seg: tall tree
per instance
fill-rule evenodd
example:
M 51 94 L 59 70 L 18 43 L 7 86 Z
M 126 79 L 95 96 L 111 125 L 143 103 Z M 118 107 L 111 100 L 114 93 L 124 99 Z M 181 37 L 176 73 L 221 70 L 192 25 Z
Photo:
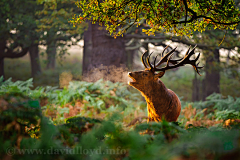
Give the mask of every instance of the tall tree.
M 29 48 L 30 59 L 31 67 L 31 76 L 34 77 L 37 75 L 41 74 L 42 71 L 41 70 L 40 60 L 39 56 L 39 52 L 38 43 L 33 43 Z
M 57 51 L 60 50 L 60 52 L 64 54 L 66 51 L 66 46 L 70 47 L 72 45 L 76 45 L 77 42 L 81 39 L 82 39 L 83 31 L 83 26 L 85 25 L 80 25 L 76 28 L 75 28 L 69 23 L 68 22 L 72 17 L 73 14 L 78 14 L 79 12 L 75 5 L 75 0 L 51 0 L 53 1 L 38 0 L 38 3 L 43 5 L 44 6 L 42 10 L 38 12 L 37 13 L 37 14 L 42 16 L 42 18 L 38 20 L 38 31 L 42 31 L 45 32 L 44 36 L 41 38 L 43 39 L 42 44 L 46 46 L 47 48 L 46 52 L 47 54 L 47 68 L 50 69 L 54 69 L 56 65 L 56 61 Z
M 215 0 L 210 1 L 200 0 L 158 0 L 154 1 L 148 0 L 140 0 L 136 1 L 126 0 L 110 0 L 106 1 L 92 0 L 87 1 L 78 1 L 77 6 L 82 9 L 82 13 L 78 16 L 75 16 L 71 22 L 75 25 L 84 21 L 87 19 L 94 23 L 97 22 L 106 26 L 108 31 L 115 36 L 122 35 L 126 30 L 132 26 L 141 24 L 141 21 L 145 19 L 150 28 L 142 31 L 149 35 L 153 34 L 157 31 L 162 31 L 174 34 L 175 35 L 190 35 L 196 30 L 200 32 L 205 31 L 209 27 L 221 29 L 234 29 L 240 22 L 240 12 L 237 6 L 240 3 L 233 0 L 221 0 L 223 1 Z M 121 29 L 117 28 L 121 25 Z
M 215 92 L 216 93 L 220 93 L 220 73 L 219 68 L 218 66 L 220 61 L 219 48 L 215 48 L 212 53 L 213 53 L 213 55 L 206 57 L 206 67 L 205 72 L 206 70 L 205 87 L 205 97 L 206 97 Z
M 35 13 L 43 8 L 43 6 L 41 5 L 37 5 L 36 1 L 32 0 L 34 1 L 28 1 L 28 7 L 25 7 L 25 14 L 30 16 L 27 18 L 27 22 L 25 22 L 25 26 L 28 30 L 24 32 L 25 36 L 29 37 L 28 38 L 28 40 L 26 43 L 30 45 L 29 47 L 29 51 L 31 66 L 31 76 L 34 77 L 37 75 L 41 74 L 41 68 L 39 56 L 39 45 L 41 42 L 41 37 L 43 36 L 43 32 L 36 32 L 37 28 L 37 20 L 42 17 L 38 15 Z
M 171 33 L 167 35 L 160 34 L 160 36 L 155 36 L 156 39 L 170 39 L 174 42 L 179 42 L 184 44 L 193 45 L 197 42 L 197 39 L 191 40 L 183 35 L 194 36 L 195 31 L 201 32 L 212 28 L 221 30 L 236 29 L 236 28 L 240 22 L 240 14 L 239 7 L 240 3 L 238 1 L 230 0 L 224 0 L 220 1 L 216 0 L 211 1 L 199 0 L 170 0 L 145 1 L 139 0 L 140 1 L 119 0 L 115 1 L 111 0 L 107 1 L 89 0 L 91 1 L 78 1 L 77 6 L 83 10 L 80 15 L 74 17 L 72 21 L 73 25 L 76 25 L 85 21 L 88 20 L 94 23 L 98 22 L 105 25 L 110 34 L 112 34 L 116 37 L 124 33 L 134 26 L 144 25 L 148 27 L 141 30 L 149 36 L 148 40 L 156 33 L 162 32 Z M 197 46 L 202 49 L 215 50 L 219 43 L 210 45 L 202 43 Z M 210 74 L 215 72 L 208 72 L 208 78 L 214 76 Z M 125 35 L 134 39 L 134 35 Z M 121 29 L 118 29 L 120 25 Z M 219 84 L 219 78 L 217 84 Z M 211 60 L 210 58 L 207 62 Z M 181 36 L 183 37 L 176 37 Z
M 0 36 L 1 40 L 0 45 L 0 65 L 1 67 L 0 72 L 0 76 L 4 76 L 4 58 L 18 58 L 23 56 L 28 53 L 29 49 L 31 50 L 31 55 L 30 53 L 31 60 L 36 60 L 36 55 L 34 59 L 33 56 L 38 54 L 37 50 L 33 50 L 34 44 L 36 49 L 36 43 L 39 39 L 39 34 L 35 32 L 36 27 L 35 16 L 35 12 L 37 8 L 36 1 L 15 1 L 9 0 L 4 3 L 4 5 L 1 5 L 1 25 L 0 23 L 1 28 L 1 32 Z M 32 77 L 36 73 L 41 72 L 40 65 L 34 62 L 32 65 L 33 66 L 32 71 Z M 26 2 L 29 4 L 25 7 Z
M 117 67 L 126 66 L 127 61 L 127 57 L 125 53 L 125 46 L 124 37 L 119 37 L 115 39 L 107 34 L 106 30 L 97 24 L 93 24 L 89 23 L 89 25 L 88 29 L 84 34 L 84 45 L 83 66 L 83 74 L 85 74 L 92 70 L 92 69 L 100 67 L 101 65 L 106 66 L 108 67 L 113 65 Z

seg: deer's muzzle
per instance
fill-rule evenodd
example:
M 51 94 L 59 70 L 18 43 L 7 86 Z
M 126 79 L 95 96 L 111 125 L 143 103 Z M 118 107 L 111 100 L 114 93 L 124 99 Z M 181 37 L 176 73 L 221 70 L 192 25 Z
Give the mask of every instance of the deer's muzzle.
M 128 84 L 131 85 L 134 83 L 136 83 L 136 81 L 134 77 L 132 76 L 135 75 L 131 72 L 128 72 L 128 76 L 132 79 L 132 81 L 128 81 Z

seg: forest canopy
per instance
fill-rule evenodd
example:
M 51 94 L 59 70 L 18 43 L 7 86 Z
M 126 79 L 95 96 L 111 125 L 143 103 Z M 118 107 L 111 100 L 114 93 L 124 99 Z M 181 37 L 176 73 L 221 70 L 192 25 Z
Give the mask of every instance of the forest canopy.
M 240 2 L 235 0 L 213 0 L 209 1 L 203 0 L 132 0 L 106 0 L 102 1 L 96 0 L 81 0 L 76 3 L 77 5 L 82 11 L 80 15 L 74 15 L 73 20 L 70 21 L 74 26 L 86 20 L 89 20 L 93 23 L 99 22 L 100 25 L 105 25 L 107 30 L 116 37 L 125 33 L 127 29 L 134 25 L 138 26 L 143 24 L 149 28 L 141 30 L 149 35 L 153 35 L 157 31 L 168 33 L 179 36 L 186 35 L 191 36 L 194 30 L 201 32 L 211 28 L 224 30 L 235 29 L 240 22 L 240 13 L 239 8 Z

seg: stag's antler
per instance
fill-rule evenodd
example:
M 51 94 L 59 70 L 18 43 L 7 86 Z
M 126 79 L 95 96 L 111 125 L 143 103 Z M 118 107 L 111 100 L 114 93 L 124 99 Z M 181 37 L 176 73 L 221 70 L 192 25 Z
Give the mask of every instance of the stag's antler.
M 197 45 L 192 49 L 192 50 L 189 54 L 190 46 L 184 57 L 180 59 L 176 60 L 171 60 L 173 53 L 176 49 L 177 47 L 172 50 L 163 57 L 164 50 L 165 51 L 168 47 L 168 46 L 163 50 L 161 60 L 156 64 L 157 55 L 154 60 L 154 64 L 152 67 L 152 64 L 150 62 L 150 57 L 152 53 L 147 57 L 147 63 L 149 66 L 151 71 L 155 72 L 156 71 L 164 71 L 164 72 L 169 69 L 177 68 L 178 67 L 186 65 L 184 64 L 189 64 L 193 66 L 197 73 L 200 75 L 199 70 L 197 70 L 203 68 L 203 66 L 201 67 L 197 65 L 200 63 L 196 64 L 196 63 L 200 56 L 200 52 L 195 60 L 190 60 L 190 58 L 194 53 L 194 51 Z M 142 61 L 146 69 L 147 68 L 148 68 L 144 61 L 144 57 L 147 52 L 145 52 L 142 56 Z M 166 66 L 162 68 L 156 68 L 165 62 L 167 62 Z M 175 64 L 173 66 L 169 66 L 169 63 Z
M 142 62 L 146 69 L 148 69 L 148 68 L 145 62 L 144 58 L 145 56 L 146 58 L 147 63 L 151 69 L 155 68 L 159 66 L 163 63 L 168 61 L 168 57 L 175 51 L 177 47 L 172 50 L 163 57 L 165 51 L 169 46 L 169 45 L 165 47 L 162 53 L 160 61 L 156 64 L 158 65 L 155 65 L 158 54 L 155 58 L 154 61 L 154 68 L 150 62 L 150 57 L 152 53 L 148 56 L 147 57 L 144 55 L 148 52 L 146 50 L 146 52 L 142 54 Z M 169 60 L 169 62 L 173 64 L 177 64 L 177 62 L 181 61 L 183 58 L 176 60 Z

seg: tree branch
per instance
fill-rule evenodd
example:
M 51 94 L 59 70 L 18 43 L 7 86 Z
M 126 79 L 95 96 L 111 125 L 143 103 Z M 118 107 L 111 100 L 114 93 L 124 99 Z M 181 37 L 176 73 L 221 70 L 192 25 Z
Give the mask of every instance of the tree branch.
M 197 16 L 197 13 L 192 10 L 193 9 L 188 8 L 187 2 L 188 1 L 184 0 L 183 1 L 185 8 L 186 12 L 185 19 L 184 21 L 180 21 L 176 22 L 178 21 L 173 21 L 172 25 L 173 24 L 178 24 L 185 23 L 185 26 L 187 22 L 188 23 L 193 22 L 193 21 L 198 19 L 199 18 L 203 18 L 211 20 L 212 22 L 218 24 L 231 25 L 240 23 L 240 21 L 232 22 L 228 23 L 215 21 L 213 18 L 203 15 L 201 15 Z M 187 20 L 188 12 L 189 11 L 193 15 L 190 20 Z
M 17 53 L 18 52 L 13 52 L 12 50 L 8 49 L 7 52 L 1 55 L 0 54 L 0 58 L 19 58 L 27 54 L 27 53 L 29 49 L 29 47 L 25 47 L 27 48 L 23 48 L 21 52 Z
M 145 38 L 152 39 L 156 39 L 171 40 L 171 41 L 180 43 L 188 45 L 195 46 L 195 43 L 189 41 L 180 37 L 174 37 L 162 35 L 149 36 L 147 35 L 138 35 L 134 34 L 132 35 L 125 35 L 125 38 L 130 39 L 128 38 L 143 39 L 147 39 Z M 197 47 L 201 49 L 208 50 L 210 48 L 215 48 L 220 46 L 217 45 L 211 45 L 201 44 L 197 44 Z M 232 49 L 236 46 L 221 46 L 221 48 L 228 49 Z

